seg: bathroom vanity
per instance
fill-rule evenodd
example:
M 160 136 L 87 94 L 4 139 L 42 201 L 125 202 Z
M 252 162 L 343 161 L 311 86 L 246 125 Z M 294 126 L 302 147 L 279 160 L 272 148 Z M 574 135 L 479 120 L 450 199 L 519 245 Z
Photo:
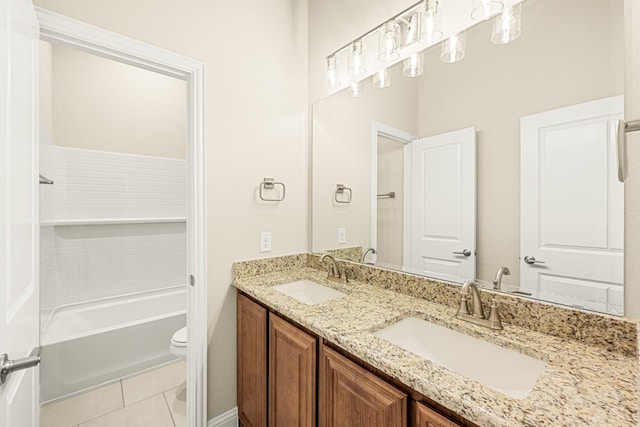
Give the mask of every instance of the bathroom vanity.
M 500 306 L 505 329 L 497 332 L 455 318 L 460 287 L 357 263 L 339 262 L 350 277 L 348 284 L 328 280 L 326 271 L 316 255 L 303 254 L 286 257 L 236 263 L 234 284 L 238 290 L 238 403 L 241 424 L 247 427 L 287 425 L 324 426 L 357 425 L 366 419 L 366 425 L 387 426 L 565 426 L 598 425 L 635 426 L 638 422 L 637 389 L 638 385 L 637 324 L 628 320 L 555 306 L 510 296 L 515 305 Z M 542 362 L 543 369 L 530 390 L 509 390 L 470 373 L 460 372 L 383 338 L 380 332 L 408 318 L 416 318 Z M 312 304 L 278 290 L 278 286 L 302 280 L 310 281 L 345 295 Z M 477 372 L 495 369 L 482 356 L 469 366 Z M 482 299 L 486 305 L 492 293 L 483 290 Z

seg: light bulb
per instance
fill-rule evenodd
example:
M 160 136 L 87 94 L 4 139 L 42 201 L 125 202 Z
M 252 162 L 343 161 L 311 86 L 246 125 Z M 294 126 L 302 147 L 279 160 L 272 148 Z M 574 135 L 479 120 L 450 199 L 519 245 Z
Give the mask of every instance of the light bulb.
M 354 82 L 356 83 L 352 83 L 350 86 L 352 93 L 352 97 L 355 98 L 356 98 L 362 95 L 362 86 L 360 82 Z
M 494 20 L 491 41 L 495 44 L 506 44 L 518 38 L 521 34 L 521 4 L 517 4 L 507 9 L 497 16 L 496 16 Z
M 378 59 L 383 62 L 391 62 L 399 57 L 398 49 L 400 38 L 399 36 L 400 30 L 399 24 L 394 21 L 390 21 L 382 25 L 379 32 L 379 36 Z
M 446 63 L 454 63 L 459 61 L 463 59 L 465 54 L 466 40 L 466 36 L 464 32 L 462 32 L 452 36 L 446 40 L 442 43 L 441 60 Z
M 379 88 L 385 88 L 390 86 L 391 84 L 390 74 L 388 68 L 386 68 L 379 71 L 375 74 L 373 76 L 373 83 L 374 87 Z
M 361 39 L 352 43 L 349 50 L 348 67 L 350 75 L 355 76 L 360 76 L 366 73 L 366 69 L 364 66 L 364 57 L 363 44 Z
M 436 0 L 427 0 L 425 3 L 425 10 L 423 16 L 422 33 L 421 31 L 420 42 L 430 45 L 440 40 L 444 36 L 441 30 L 442 26 L 442 15 L 439 11 L 439 2 Z
M 420 76 L 423 72 L 424 52 L 412 54 L 409 58 L 404 60 L 403 67 L 403 74 L 408 77 L 415 77 Z

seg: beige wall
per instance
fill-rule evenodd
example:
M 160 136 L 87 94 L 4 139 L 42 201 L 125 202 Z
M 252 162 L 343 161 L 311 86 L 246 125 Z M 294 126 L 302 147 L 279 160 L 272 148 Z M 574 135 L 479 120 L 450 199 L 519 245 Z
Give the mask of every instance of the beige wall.
M 404 233 L 403 229 L 404 179 L 404 143 L 380 136 L 378 136 L 378 177 L 377 194 L 395 192 L 395 198 L 379 198 L 377 205 L 377 225 L 376 262 L 398 266 L 403 265 L 403 249 Z
M 518 285 L 520 273 L 520 117 L 601 98 L 623 94 L 623 51 L 619 48 L 622 39 L 622 0 L 565 0 L 558 2 L 540 0 L 525 2 L 523 6 L 523 31 L 521 37 L 509 45 L 497 46 L 490 43 L 491 21 L 468 30 L 466 56 L 460 63 L 446 64 L 439 60 L 440 49 L 431 49 L 425 56 L 425 72 L 420 80 L 419 135 L 425 137 L 472 126 L 476 127 L 477 159 L 477 278 L 491 281 L 500 266 L 508 266 L 512 274 L 504 278 L 504 283 Z
M 52 101 L 53 141 L 56 145 L 75 148 L 182 159 L 186 159 L 186 82 L 140 68 L 121 63 L 65 46 L 52 45 Z
M 308 247 L 308 188 L 307 13 L 306 0 L 224 1 L 191 0 L 187 2 L 169 2 L 117 0 L 35 0 L 37 5 L 71 17 L 204 62 L 206 66 L 206 89 L 208 242 L 209 392 L 209 419 L 236 406 L 236 323 L 235 290 L 231 287 L 232 261 L 307 251 Z M 255 192 L 262 178 L 271 176 L 287 184 L 287 199 L 279 204 L 257 204 Z M 259 231 L 271 231 L 273 235 L 273 252 L 263 254 L 259 252 Z
M 352 246 L 370 247 L 371 225 L 372 122 L 377 121 L 413 133 L 417 131 L 417 80 L 404 78 L 400 69 L 394 69 L 391 75 L 394 91 L 375 89 L 368 80 L 364 86 L 364 94 L 358 98 L 352 98 L 349 91 L 344 91 L 314 104 L 313 109 L 313 251 Z M 343 184 L 353 190 L 352 202 L 348 204 L 335 204 L 334 195 L 336 184 Z M 347 231 L 347 242 L 343 245 L 337 245 L 337 227 L 345 227 Z
M 640 319 L 640 132 L 627 134 L 628 142 L 629 170 L 629 177 L 625 187 L 625 316 Z M 625 0 L 625 50 L 626 54 L 625 69 L 625 119 L 629 121 L 634 120 L 640 120 L 640 24 L 640 0 Z

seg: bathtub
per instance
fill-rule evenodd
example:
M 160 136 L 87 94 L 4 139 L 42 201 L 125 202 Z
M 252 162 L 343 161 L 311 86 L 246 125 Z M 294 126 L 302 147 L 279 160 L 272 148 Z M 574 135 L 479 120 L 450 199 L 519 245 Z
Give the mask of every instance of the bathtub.
M 73 394 L 176 359 L 169 349 L 172 334 L 186 324 L 186 286 L 179 286 L 160 290 L 58 307 L 52 313 L 41 334 L 42 360 L 40 367 L 40 396 L 42 404 L 54 401 Z

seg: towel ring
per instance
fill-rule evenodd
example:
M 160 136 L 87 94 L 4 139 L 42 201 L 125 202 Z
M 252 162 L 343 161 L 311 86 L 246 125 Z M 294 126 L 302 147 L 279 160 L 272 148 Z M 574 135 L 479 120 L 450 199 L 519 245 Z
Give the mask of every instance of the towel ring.
M 284 200 L 286 192 L 286 188 L 284 183 L 274 181 L 274 178 L 264 178 L 259 187 L 259 196 L 261 200 L 266 201 L 274 201 L 278 202 Z M 263 190 L 274 190 L 276 186 L 281 186 L 282 190 L 281 198 L 265 198 L 264 193 L 263 195 Z
M 342 184 L 337 184 L 337 186 L 334 195 L 334 199 L 336 203 L 347 204 L 351 202 L 352 198 L 352 192 L 351 188 L 347 187 Z M 339 194 L 346 194 L 344 193 L 348 192 L 348 196 L 346 200 L 339 200 L 338 197 Z

